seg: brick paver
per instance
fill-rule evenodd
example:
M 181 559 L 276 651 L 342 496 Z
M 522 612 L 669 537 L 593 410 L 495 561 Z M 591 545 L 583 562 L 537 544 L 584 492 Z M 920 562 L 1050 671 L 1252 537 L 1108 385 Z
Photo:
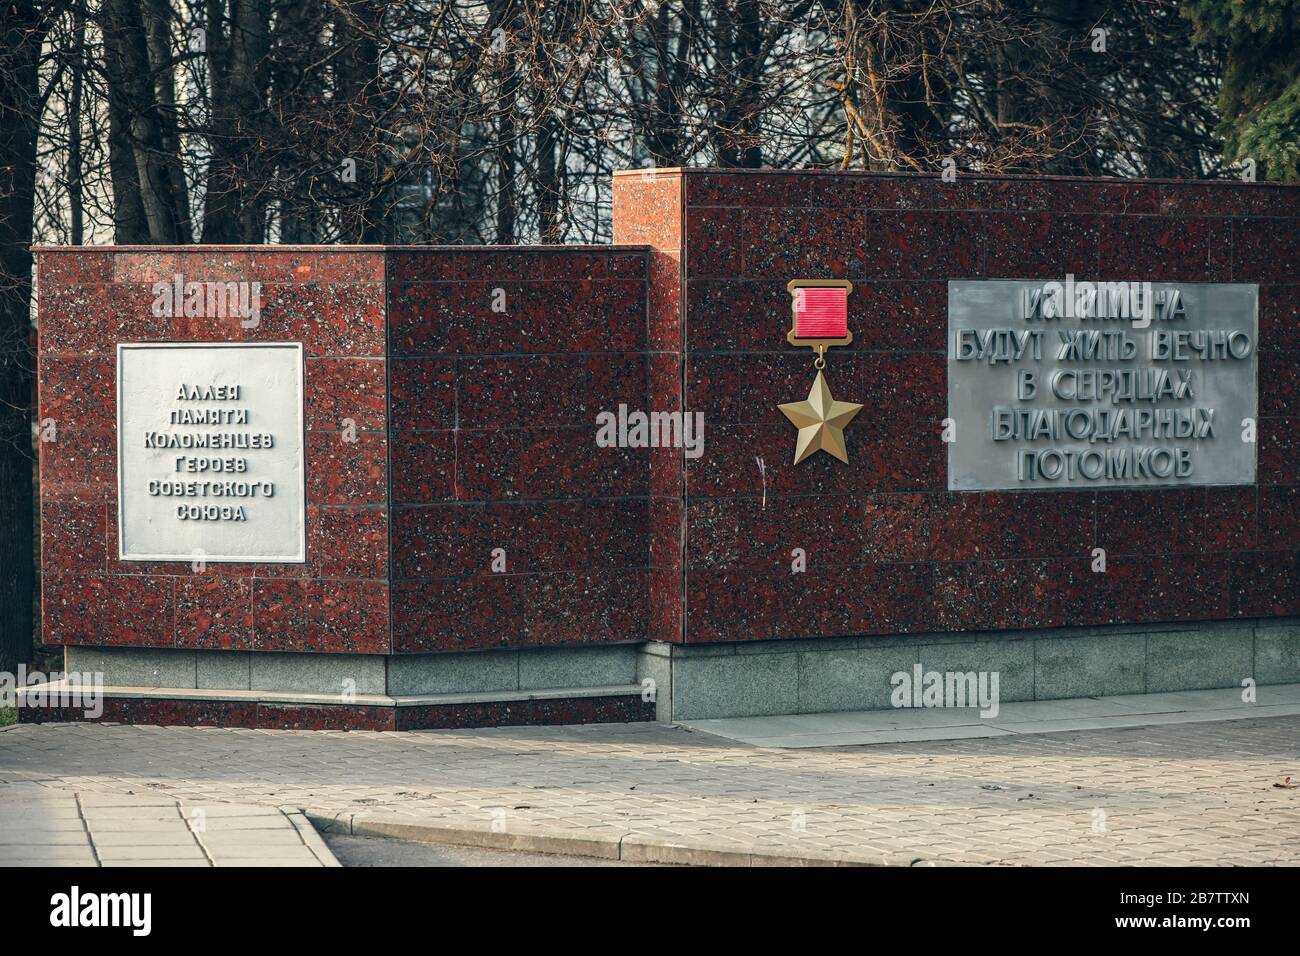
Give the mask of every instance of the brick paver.
M 1285 775 L 1300 781 L 1300 717 L 1274 718 L 817 750 L 760 749 L 664 725 L 609 725 L 392 734 L 139 727 L 89 724 L 22 725 L 0 733 L 0 807 L 9 789 L 39 787 L 85 794 L 155 794 L 187 806 L 214 807 L 226 802 L 301 807 L 319 816 L 404 823 L 460 832 L 467 843 L 478 833 L 579 841 L 620 849 L 624 858 L 654 858 L 652 848 L 673 845 L 685 862 L 693 850 L 891 863 L 930 862 L 1040 864 L 1300 864 L 1300 790 L 1273 786 Z
M 338 865 L 329 850 L 301 813 L 267 806 L 197 801 L 187 804 L 170 795 L 149 792 L 148 787 L 102 789 L 83 785 L 73 788 L 54 778 L 27 779 L 21 773 L 0 784 L 0 866 L 85 866 L 89 867 L 164 866 L 204 867 L 238 865 L 277 866 L 307 866 Z

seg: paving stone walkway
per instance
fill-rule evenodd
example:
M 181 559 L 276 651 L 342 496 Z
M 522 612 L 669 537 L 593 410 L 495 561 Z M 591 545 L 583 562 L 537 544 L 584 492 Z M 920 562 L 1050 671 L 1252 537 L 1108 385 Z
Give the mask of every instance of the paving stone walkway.
M 1300 684 L 1260 686 L 1256 703 L 1243 703 L 1239 688 L 1007 703 L 986 715 L 977 707 L 886 710 L 686 721 L 682 722 L 688 728 L 761 747 L 806 748 L 1001 736 L 1132 727 L 1148 727 L 1160 724 L 1209 722 L 1247 718 L 1300 715 Z
M 798 860 L 901 864 L 1300 864 L 1300 790 L 1273 785 L 1287 776 L 1300 782 L 1300 716 L 805 750 L 757 747 L 671 726 L 646 724 L 385 734 L 141 727 L 90 724 L 22 725 L 0 732 L 0 808 L 45 789 L 67 818 L 112 795 L 154 795 L 160 815 L 184 819 L 190 806 L 208 807 L 208 830 L 223 817 L 211 809 L 221 803 L 303 808 L 316 822 L 356 833 L 390 833 L 444 842 L 667 862 L 736 863 Z M 216 862 L 208 837 L 196 839 Z
M 302 813 L 273 807 L 197 800 L 187 804 L 164 794 L 124 792 L 117 789 L 68 788 L 50 785 L 55 781 L 25 782 L 20 778 L 0 787 L 0 866 L 154 866 L 177 867 L 246 866 L 338 866 L 331 852 Z

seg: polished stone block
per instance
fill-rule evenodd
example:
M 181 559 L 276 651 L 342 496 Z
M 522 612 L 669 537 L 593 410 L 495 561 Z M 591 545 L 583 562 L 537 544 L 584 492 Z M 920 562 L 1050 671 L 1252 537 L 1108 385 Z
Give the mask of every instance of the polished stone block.
M 799 653 L 799 686 L 798 713 L 812 713 L 834 711 L 877 710 L 890 708 L 891 676 L 898 672 L 906 672 L 910 675 L 913 665 L 919 660 L 929 669 L 929 663 L 915 647 L 895 647 L 881 648 L 860 647 L 842 649 L 816 649 Z
M 1255 626 L 1254 665 L 1254 678 L 1260 684 L 1300 682 L 1300 624 L 1271 624 L 1258 621 Z
M 346 696 L 384 693 L 386 688 L 385 661 L 383 657 L 368 655 L 259 653 L 251 656 L 250 690 L 285 691 Z
M 103 683 L 109 686 L 192 688 L 197 687 L 196 654 L 191 651 L 165 650 L 138 650 L 124 654 L 116 649 L 90 646 L 69 646 L 65 652 L 64 669 L 69 672 L 101 674 Z
M 798 654 L 791 653 L 759 655 L 723 655 L 690 659 L 689 665 L 675 664 L 672 676 L 672 719 L 789 714 L 797 711 L 799 703 Z
M 896 633 L 1225 619 L 1296 614 L 1294 503 L 1289 488 L 1229 487 L 1037 494 L 1014 491 L 945 496 L 943 417 L 948 279 L 1120 279 L 1141 262 L 1151 281 L 1259 284 L 1260 482 L 1289 482 L 1288 429 L 1273 424 L 1296 409 L 1293 299 L 1275 267 L 1290 255 L 1275 243 L 1276 222 L 1294 223 L 1297 189 L 1239 184 L 1099 182 L 970 177 L 940 185 L 931 177 L 772 171 L 668 170 L 615 176 L 616 237 L 651 243 L 660 257 L 680 256 L 680 284 L 665 292 L 665 308 L 685 318 L 677 342 L 686 399 L 709 414 L 708 454 L 686 463 L 683 637 L 688 643 Z M 830 350 L 827 372 L 839 398 L 868 406 L 846 432 L 850 466 L 819 456 L 791 466 L 792 433 L 775 406 L 801 396 L 812 374 L 805 354 L 787 345 L 788 279 L 842 277 L 855 282 L 848 309 L 854 343 Z M 805 547 L 817 573 L 792 586 L 788 574 L 790 550 Z M 1095 548 L 1107 550 L 1114 573 L 1089 572 Z M 1233 248 L 1239 230 L 1251 235 L 1245 248 Z M 904 565 L 912 586 L 888 570 Z
M 1146 691 L 1153 693 L 1168 691 L 1240 686 L 1242 680 L 1253 676 L 1254 633 L 1251 625 L 1205 625 L 1195 629 L 1155 632 L 1147 636 L 1147 670 Z
M 518 657 L 520 690 L 551 688 L 622 685 L 635 683 L 637 678 L 636 646 L 629 644 L 611 647 L 532 649 L 520 651 Z
M 197 651 L 196 656 L 198 689 L 251 689 L 252 654 L 245 652 Z
M 1110 634 L 1086 634 L 1073 637 L 1041 638 L 1036 641 L 1035 658 L 1035 699 L 1042 700 L 1133 694 L 1145 692 L 1146 660 L 1146 639 L 1143 635 L 1122 632 Z
M 394 695 L 409 695 L 487 692 L 501 690 L 515 690 L 519 688 L 519 667 L 517 650 L 459 653 L 398 655 L 390 659 L 388 673 L 388 692 Z

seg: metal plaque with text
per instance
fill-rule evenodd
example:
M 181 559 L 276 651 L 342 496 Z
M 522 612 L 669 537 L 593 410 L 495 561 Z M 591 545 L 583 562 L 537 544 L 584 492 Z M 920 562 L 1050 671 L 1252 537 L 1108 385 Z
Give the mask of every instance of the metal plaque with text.
M 119 555 L 122 560 L 155 561 L 282 563 L 305 561 L 305 484 L 303 402 L 303 351 L 300 343 L 233 344 L 145 343 L 117 345 Z
M 948 421 L 944 422 L 949 490 L 1026 490 L 1252 484 L 1256 475 L 1258 286 L 1249 284 L 1174 282 L 1090 282 L 1065 280 L 956 280 L 948 282 Z

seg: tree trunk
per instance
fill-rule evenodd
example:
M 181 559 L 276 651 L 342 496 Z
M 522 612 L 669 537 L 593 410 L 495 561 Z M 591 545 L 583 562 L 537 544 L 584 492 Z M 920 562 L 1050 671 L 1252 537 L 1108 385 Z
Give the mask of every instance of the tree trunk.
M 86 67 L 85 56 L 85 16 L 78 10 L 74 15 L 74 26 L 73 31 L 75 48 L 72 52 L 72 75 L 68 111 L 68 152 L 66 176 L 69 197 L 70 225 L 70 237 L 72 245 L 81 245 L 84 240 L 84 209 L 82 179 L 82 113 L 83 79 Z
M 536 168 L 536 182 L 540 240 L 544 243 L 557 243 L 561 241 L 562 225 L 559 214 L 561 188 L 557 155 L 558 124 L 553 116 L 548 116 L 538 124 Z
M 335 27 L 340 45 L 346 44 L 347 50 L 338 58 L 335 70 L 335 97 L 339 102 L 365 103 L 368 109 L 377 109 L 381 103 L 380 95 L 383 85 L 379 78 L 379 50 L 373 38 L 367 34 L 381 16 L 381 11 L 371 2 L 358 2 L 348 5 L 348 16 L 336 16 Z M 356 181 L 352 198 L 343 210 L 347 241 L 365 243 L 383 243 L 388 239 L 390 184 L 391 169 L 384 151 L 371 151 L 367 154 L 347 157 L 356 161 Z M 353 22 L 358 22 L 366 29 L 359 32 Z
M 261 169 L 256 145 L 258 126 L 263 122 L 269 78 L 269 0 L 230 0 L 229 13 L 225 0 L 208 0 L 206 33 L 210 81 L 209 143 L 211 155 L 205 199 L 202 239 L 205 243 L 259 243 L 265 240 L 267 201 L 259 187 L 260 177 L 271 172 Z
M 205 186 L 201 239 L 202 243 L 231 243 L 237 240 L 237 202 L 233 167 L 234 147 L 228 140 L 228 134 L 215 135 L 229 120 L 234 111 L 230 102 L 228 48 L 226 37 L 226 0 L 207 0 L 205 7 L 205 36 L 209 105 L 208 114 L 209 134 L 207 138 L 209 157 Z
M 515 126 L 514 112 L 516 103 L 513 87 L 508 87 L 508 91 L 502 103 L 498 129 L 498 142 L 495 149 L 497 161 L 497 211 L 495 227 L 495 243 L 500 244 L 512 244 L 515 240 L 517 212 L 515 156 L 514 152 Z
M 147 226 L 150 243 L 174 244 L 180 241 L 180 228 L 177 218 L 177 202 L 173 195 L 172 180 L 165 158 L 162 131 L 160 127 L 144 27 L 139 7 L 134 0 L 106 0 L 103 11 L 103 31 L 108 55 L 116 61 L 115 81 L 121 87 L 114 97 L 122 105 L 132 148 L 140 201 Z
M 270 101 L 278 118 L 299 116 L 311 107 L 314 90 L 308 74 L 310 66 L 320 55 L 325 23 L 320 0 L 296 0 L 278 8 L 274 44 L 271 60 Z M 274 171 L 279 177 L 289 179 L 290 185 L 279 201 L 280 224 L 279 242 L 289 244 L 310 244 L 318 241 L 318 211 L 320 202 L 313 194 L 313 178 L 302 174 L 301 156 L 282 157 L 280 168 Z
M 1043 162 L 1043 172 L 1056 175 L 1095 175 L 1099 172 L 1092 128 L 1092 105 L 1085 92 L 1089 84 L 1089 71 L 1097 59 L 1086 52 L 1090 26 L 1099 20 L 1092 3 L 1075 0 L 1044 0 L 1042 7 L 1043 29 L 1037 54 L 1037 83 L 1041 108 L 1057 113 L 1059 129 L 1055 137 L 1059 148 Z
M 721 70 L 723 106 L 717 119 L 714 136 L 717 164 L 724 167 L 758 168 L 763 165 L 761 121 L 763 92 L 762 77 L 765 65 L 763 17 L 758 0 L 736 0 L 735 5 L 719 1 L 715 14 L 717 18 L 716 47 Z
M 254 142 L 266 103 L 266 93 L 269 85 L 270 13 L 269 0 L 235 0 L 234 28 L 231 47 L 232 55 L 231 86 L 246 147 Z M 248 243 L 262 243 L 265 239 L 267 200 L 257 186 L 263 173 L 258 152 L 249 149 L 243 156 L 242 187 L 239 216 L 239 240 Z
M 119 245 L 148 244 L 150 238 L 137 175 L 134 147 L 130 130 L 131 114 L 126 95 L 125 68 L 117 45 L 103 23 L 100 30 L 104 37 L 109 123 L 108 141 L 110 176 L 113 198 L 114 240 Z
M 0 326 L 0 529 L 0 670 L 14 671 L 18 663 L 30 660 L 34 616 L 35 566 L 34 471 L 31 422 L 33 386 L 32 330 L 30 316 L 32 231 L 35 189 L 36 142 L 39 119 L 38 67 L 44 28 L 33 0 L 8 0 L 0 14 L 0 174 Z
M 172 12 L 169 0 L 146 0 L 144 7 L 144 19 L 149 63 L 154 81 L 157 120 L 161 138 L 161 153 L 159 160 L 166 170 L 179 242 L 188 244 L 193 240 L 187 187 L 181 163 L 171 37 Z

